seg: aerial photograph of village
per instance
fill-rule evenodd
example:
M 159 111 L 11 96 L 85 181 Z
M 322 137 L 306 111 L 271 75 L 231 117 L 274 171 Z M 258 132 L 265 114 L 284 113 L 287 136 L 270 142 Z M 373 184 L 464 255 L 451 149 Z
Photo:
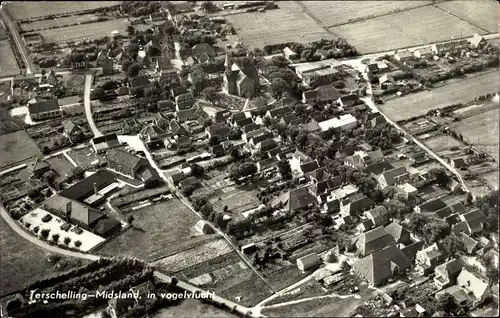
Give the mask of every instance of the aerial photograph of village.
M 499 282 L 499 171 L 500 3 L 495 0 L 340 0 L 322 1 L 2 1 L 0 9 L 0 318 L 337 317 L 498 317 Z

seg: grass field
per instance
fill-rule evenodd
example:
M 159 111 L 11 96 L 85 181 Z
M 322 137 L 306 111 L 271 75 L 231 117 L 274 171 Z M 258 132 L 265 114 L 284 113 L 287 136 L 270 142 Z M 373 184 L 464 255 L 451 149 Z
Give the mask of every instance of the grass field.
M 440 136 L 433 137 L 425 140 L 424 142 L 428 147 L 437 152 L 454 147 L 458 147 L 463 146 L 461 142 L 452 137 L 448 135 L 438 135 Z
M 22 238 L 10 228 L 11 227 L 0 217 L 0 251 L 2 255 L 0 258 L 0 296 L 15 291 L 25 287 L 36 280 L 49 276 L 57 272 L 46 260 L 48 253 L 44 250 L 29 242 Z M 79 264 L 79 260 L 71 259 L 75 265 Z
M 394 11 L 395 10 L 404 10 L 432 4 L 432 1 L 422 1 L 416 0 L 418 1 L 302 1 L 302 4 L 306 6 L 309 11 L 325 25 L 329 27 L 346 23 L 350 20 L 383 15 Z
M 56 156 L 50 158 L 46 160 L 51 166 L 52 170 L 53 170 L 57 173 L 57 177 L 56 180 L 59 181 L 63 180 L 66 174 L 70 176 L 74 167 L 68 159 L 66 159 L 63 154 Z
M 173 246 L 189 239 L 191 232 L 191 227 L 194 226 L 197 220 L 193 213 L 178 199 L 174 199 L 167 202 L 149 206 L 135 211 L 129 214 L 134 216 L 133 227 L 122 233 L 113 239 L 99 250 L 100 253 L 106 255 L 129 255 L 146 260 L 156 259 L 164 255 L 169 254 L 169 247 Z
M 120 1 L 87 1 L 89 2 L 81 1 L 63 1 L 37 2 L 28 1 L 24 2 L 8 2 L 7 9 L 14 19 L 24 19 L 57 14 L 64 14 L 103 7 L 107 7 L 119 4 L 122 2 Z
M 236 31 L 238 37 L 242 38 L 244 43 L 252 47 L 262 47 L 268 44 L 273 44 L 293 41 L 305 43 L 322 39 L 332 38 L 332 36 L 322 28 L 309 16 L 305 13 L 299 5 L 291 1 L 278 2 L 279 9 L 264 12 L 246 13 L 226 16 L 228 22 L 232 24 Z
M 183 317 L 206 317 L 208 318 L 225 317 L 229 318 L 238 317 L 228 312 L 222 310 L 215 307 L 199 301 L 192 299 L 186 299 L 177 305 L 162 309 L 150 316 L 152 318 L 160 318 Z
M 18 65 L 12 48 L 10 43 L 8 39 L 0 40 L 0 77 L 10 76 L 19 74 L 20 70 Z
M 455 83 L 447 85 L 428 91 L 424 91 L 408 95 L 395 99 L 389 101 L 383 105 L 378 106 L 384 113 L 393 120 L 397 121 L 425 114 L 432 109 L 438 109 L 449 105 L 468 102 L 476 97 L 497 91 L 499 78 L 497 70 L 490 72 L 481 74 L 477 76 L 471 77 Z
M 19 162 L 24 161 L 30 158 L 40 155 L 41 153 L 37 145 L 29 136 L 26 131 L 23 130 L 7 134 L 0 136 L 0 169 L 10 165 L 14 165 Z
M 32 30 L 36 30 L 53 27 L 60 27 L 65 25 L 78 23 L 95 20 L 96 16 L 92 14 L 87 14 L 83 15 L 76 15 L 67 17 L 63 17 L 55 19 L 43 20 L 35 21 L 28 23 L 21 23 L 21 30 L 24 31 Z
M 480 149 L 486 152 L 496 159 L 497 163 L 499 160 L 499 115 L 500 117 L 499 107 L 464 119 L 454 125 L 454 129 L 463 135 L 465 140 L 475 145 Z
M 467 21 L 471 24 L 492 33 L 498 32 L 497 18 L 498 12 L 498 2 L 497 4 L 492 0 L 454 0 L 437 4 L 436 7 L 437 7 Z
M 131 23 L 126 19 L 117 19 L 108 21 L 65 27 L 41 31 L 40 33 L 44 38 L 46 42 L 55 42 L 75 40 L 83 40 L 86 38 L 110 36 L 111 32 L 115 30 L 120 32 L 121 35 L 126 34 L 126 29 Z
M 355 46 L 359 52 L 364 53 L 381 52 L 404 47 L 421 45 L 436 42 L 449 40 L 453 37 L 457 38 L 462 37 L 471 36 L 476 33 L 481 34 L 487 33 L 433 6 L 426 6 L 375 18 L 364 21 L 348 24 L 337 27 L 329 28 L 329 30 L 340 36 L 345 37 L 349 43 Z

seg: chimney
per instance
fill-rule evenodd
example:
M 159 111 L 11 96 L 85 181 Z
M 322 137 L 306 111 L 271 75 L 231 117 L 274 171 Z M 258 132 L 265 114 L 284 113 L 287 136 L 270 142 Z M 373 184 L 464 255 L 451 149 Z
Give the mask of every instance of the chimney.
M 94 190 L 94 194 L 97 195 L 98 195 L 98 189 L 96 183 L 93 184 Z

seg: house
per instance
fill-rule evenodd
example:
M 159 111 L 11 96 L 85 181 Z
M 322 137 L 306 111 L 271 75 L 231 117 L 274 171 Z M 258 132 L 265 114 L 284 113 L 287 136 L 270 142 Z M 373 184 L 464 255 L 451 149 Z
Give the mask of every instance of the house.
M 185 179 L 185 175 L 182 171 L 178 170 L 177 171 L 172 173 L 170 176 L 170 178 L 173 184 L 176 186 L 180 183 L 179 182 Z
M 336 177 L 329 177 L 324 180 L 318 181 L 313 184 L 308 188 L 310 193 L 316 196 L 317 199 L 320 204 L 328 200 L 332 190 L 338 188 L 342 185 L 342 179 L 338 176 Z M 340 201 L 339 206 L 340 208 Z
M 473 48 L 481 48 L 487 44 L 487 43 L 486 39 L 482 36 L 478 34 L 474 34 L 473 37 L 469 38 L 468 41 Z
M 415 261 L 418 251 L 422 250 L 425 244 L 425 241 L 421 240 L 422 241 L 415 241 L 408 245 L 404 246 L 400 243 L 399 245 L 401 250 L 412 262 Z
M 196 101 L 191 93 L 185 93 L 179 95 L 175 97 L 176 109 L 176 111 L 179 111 L 189 109 L 194 105 Z
M 255 137 L 265 135 L 267 135 L 271 132 L 265 127 L 259 127 L 258 129 L 252 130 L 248 132 L 243 133 L 241 136 L 242 140 L 246 142 L 246 143 L 250 143 Z
M 129 118 L 124 120 L 123 120 L 120 126 L 122 133 L 124 134 L 139 133 L 142 128 L 141 124 L 134 118 Z
M 240 127 L 240 128 L 253 123 L 253 119 L 251 117 L 247 117 L 245 118 L 235 122 L 234 125 L 234 127 Z
M 365 212 L 364 213 L 364 217 L 370 220 L 374 227 L 384 226 L 389 224 L 390 220 L 389 214 L 387 210 L 384 206 L 378 206 L 374 208 Z
M 392 76 L 388 74 L 385 74 L 380 77 L 379 78 L 379 85 L 381 89 L 387 89 L 391 86 L 396 84 L 395 80 Z
M 332 128 L 337 129 L 341 131 L 347 131 L 353 129 L 357 127 L 357 122 L 356 118 L 349 114 L 345 114 L 347 115 L 341 115 L 318 123 L 319 126 L 322 131 L 326 131 Z
M 115 92 L 118 96 L 122 96 L 130 94 L 129 93 L 129 88 L 126 86 L 122 86 L 118 88 L 115 91 Z
M 51 166 L 44 160 L 40 160 L 38 157 L 33 164 L 32 169 L 33 176 L 36 178 L 40 178 L 44 175 L 43 174 L 51 170 Z
M 477 209 L 472 210 L 472 211 L 464 213 L 460 215 L 460 219 L 466 223 L 469 232 L 472 233 L 479 233 L 483 231 L 484 227 L 488 221 L 487 217 L 478 209 Z
M 438 247 L 436 242 L 428 247 L 417 252 L 416 257 L 416 262 L 418 265 L 418 272 L 422 275 L 427 275 L 434 270 L 436 266 L 444 262 L 447 256 L 441 252 Z
M 354 271 L 361 277 L 367 281 L 372 286 L 379 286 L 389 280 L 389 279 L 402 274 L 411 268 L 411 262 L 399 248 L 395 245 L 389 245 L 365 257 L 354 262 L 353 267 Z
M 165 135 L 164 131 L 157 125 L 155 124 L 150 124 L 143 128 L 140 133 L 141 138 L 148 144 L 151 143 L 155 143 L 162 140 Z
M 242 60 L 238 62 L 231 62 L 227 53 L 226 55 L 226 69 L 223 80 L 224 90 L 229 94 L 236 95 L 248 98 L 253 96 L 255 92 L 260 86 L 258 72 L 253 62 Z
M 384 172 L 378 176 L 377 180 L 379 184 L 382 188 L 386 188 L 387 186 L 391 186 L 403 183 L 409 180 L 409 173 L 406 167 L 402 166 L 404 167 L 400 167 Z
M 465 264 L 459 257 L 458 259 L 454 259 L 446 262 L 435 267 L 434 272 L 435 275 L 433 280 L 435 285 L 438 289 L 442 289 L 447 287 L 456 283 L 456 279 L 462 270 L 465 266 Z
M 187 130 L 187 129 L 180 125 L 180 124 L 177 120 L 173 119 L 169 122 L 168 131 L 174 136 L 188 136 L 189 134 Z M 181 111 L 180 113 L 184 112 L 185 111 Z
M 434 212 L 447 206 L 445 202 L 440 198 L 436 198 L 425 202 L 419 205 L 414 208 L 415 212 L 420 213 L 427 213 Z
M 370 119 L 369 118 L 366 124 L 365 123 L 365 128 L 374 128 L 380 126 L 385 125 L 387 122 L 384 116 L 383 117 L 380 113 L 376 113 L 374 114 L 379 114 Z
M 316 269 L 319 265 L 319 258 L 317 254 L 316 253 L 312 253 L 297 259 L 297 265 L 298 269 L 304 273 L 310 270 Z
M 362 168 L 364 165 L 364 169 L 367 174 L 376 176 L 381 174 L 386 171 L 388 171 L 394 169 L 394 166 L 385 160 L 376 162 L 378 161 L 372 162 L 371 160 L 367 162 L 369 163 L 362 161 L 364 162 L 358 162 L 358 166 Z M 354 167 L 354 162 L 350 161 L 352 157 L 347 157 L 345 161 L 344 160 L 344 164 L 349 165 L 353 165 Z
M 282 117 L 281 118 L 280 123 L 286 125 L 298 125 L 300 122 L 299 118 L 294 114 L 288 114 L 290 115 L 286 115 Z
M 357 251 L 360 256 L 364 257 L 380 250 L 389 246 L 397 244 L 392 236 L 387 232 L 383 226 L 381 226 L 363 233 L 356 237 L 353 242 L 356 247 Z
M 410 156 L 410 158 L 413 162 L 414 165 L 419 165 L 427 162 L 430 160 L 426 153 L 423 151 L 419 152 L 418 152 Z
M 433 56 L 433 52 L 431 47 L 425 47 L 417 49 L 416 49 L 413 53 L 415 57 L 420 59 L 421 58 L 427 59 Z
M 453 41 L 442 43 L 437 43 L 431 46 L 432 50 L 434 54 L 443 55 L 452 51 L 465 49 L 468 45 L 468 41 L 466 40 L 456 40 L 458 41 Z
M 72 143 L 82 140 L 84 136 L 84 132 L 80 126 L 75 124 L 72 119 L 69 119 L 63 122 L 63 132 L 66 137 L 69 138 Z
M 282 204 L 286 211 L 295 211 L 303 208 L 310 207 L 317 203 L 316 199 L 313 195 L 308 192 L 306 188 L 295 189 L 290 191 L 286 193 L 280 198 L 279 198 L 277 203 Z
M 278 145 L 274 139 L 270 138 L 261 141 L 256 144 L 254 150 L 253 148 L 253 152 L 257 152 L 264 153 L 268 151 L 277 147 Z
M 302 103 L 309 103 L 313 102 L 321 104 L 335 101 L 340 98 L 340 93 L 331 85 L 325 85 L 317 88 L 313 90 L 304 91 L 302 95 Z
M 71 224 L 77 225 L 86 230 L 93 231 L 93 227 L 96 225 L 97 221 L 105 217 L 105 215 L 96 209 L 72 199 L 63 196 L 60 194 L 50 198 L 43 203 L 43 208 L 48 211 L 55 214 Z
M 200 181 L 195 177 L 189 177 L 185 179 L 184 179 L 179 182 L 179 187 L 184 190 L 190 187 L 196 186 L 200 184 Z
M 319 164 L 318 164 L 317 160 L 316 160 L 301 164 L 298 171 L 304 174 L 306 174 L 315 170 L 319 168 Z
M 209 126 L 205 130 L 206 134 L 208 138 L 217 137 L 219 141 L 221 141 L 226 140 L 231 129 L 226 123 L 220 123 Z
M 408 50 L 398 50 L 394 56 L 394 58 L 398 61 L 399 61 L 403 62 L 408 60 L 412 58 L 413 58 L 413 54 Z
M 33 121 L 44 120 L 53 118 L 62 117 L 62 112 L 59 106 L 57 99 L 53 99 L 49 100 L 46 100 L 28 104 L 28 109 L 30 116 Z
M 457 285 L 461 287 L 468 295 L 472 295 L 474 298 L 473 302 L 473 306 L 477 305 L 484 301 L 491 293 L 490 287 L 489 287 L 488 283 L 471 272 L 467 269 L 463 268 L 457 278 Z
M 457 202 L 450 206 L 447 206 L 436 211 L 435 212 L 436 215 L 443 219 L 444 219 L 454 214 L 459 213 L 457 214 L 462 214 L 466 212 L 466 208 L 464 204 L 461 202 Z
M 283 53 L 286 58 L 290 60 L 293 60 L 298 58 L 298 54 L 293 51 L 292 51 L 288 46 L 283 49 Z
M 459 168 L 466 167 L 466 163 L 464 159 L 465 158 L 453 158 L 455 159 L 450 159 L 450 165 L 455 168 Z
M 296 67 L 296 72 L 299 78 L 301 78 L 305 84 L 310 85 L 314 84 L 331 82 L 337 78 L 342 72 L 339 68 L 331 66 L 327 63 L 324 65 L 318 65 L 307 68 L 309 67 L 306 65 L 310 63 L 305 63 L 305 69 L 300 65 Z
M 396 243 L 400 244 L 400 243 L 405 245 L 406 246 L 411 244 L 412 242 L 410 232 L 400 224 L 393 222 L 386 226 L 385 225 L 385 230 L 395 239 Z
M 361 151 L 357 151 L 351 156 L 347 157 L 344 161 L 344 165 L 355 167 L 366 167 L 372 165 L 376 163 L 383 162 L 385 159 L 383 154 L 381 150 L 367 152 Z
M 290 164 L 292 171 L 296 171 L 301 172 L 301 168 L 300 168 L 304 163 L 313 161 L 310 157 L 306 155 L 302 152 L 296 149 L 295 153 L 292 154 L 292 158 L 290 160 Z
M 359 97 L 355 94 L 351 94 L 349 95 L 344 95 L 337 99 L 337 104 L 341 106 L 342 108 L 346 109 L 354 106 L 360 103 Z
M 197 118 L 197 116 L 196 109 L 188 109 L 177 111 L 176 114 L 177 120 L 179 123 L 183 123 L 187 121 L 196 120 Z
M 302 125 L 300 125 L 305 131 L 310 132 L 318 132 L 322 129 L 321 128 L 318 123 L 314 118 L 313 120 L 312 120 L 306 124 Z
M 365 68 L 365 73 L 367 73 L 369 78 L 370 77 L 373 75 L 378 73 L 379 71 L 379 67 L 377 63 L 369 63 Z
M 361 193 L 344 198 L 341 202 L 341 213 L 344 215 L 349 215 L 354 216 L 374 207 L 375 203 L 372 200 Z
M 292 114 L 294 113 L 292 109 L 290 107 L 286 106 L 282 107 L 276 108 L 275 109 L 269 110 L 266 112 L 265 117 L 270 118 L 274 118 L 278 119 L 286 115 Z
M 117 149 L 111 149 L 108 153 L 107 160 L 108 158 L 108 168 L 121 174 L 131 178 L 135 179 L 139 170 L 144 167 L 148 167 L 149 163 L 146 159 L 136 156 L 123 150 Z
M 263 172 L 268 170 L 273 169 L 277 166 L 278 161 L 277 159 L 273 157 L 274 158 L 268 158 L 261 160 L 260 161 L 256 163 L 258 173 Z
M 97 153 L 101 153 L 105 152 L 110 149 L 120 146 L 120 143 L 116 134 L 109 134 L 102 136 L 93 138 L 91 142 L 95 152 Z
M 216 54 L 214 49 L 210 44 L 206 43 L 200 43 L 193 46 L 191 54 L 193 55 L 191 56 L 200 62 L 200 63 L 204 62 L 208 62 L 218 55 Z
M 161 74 L 162 78 L 165 74 L 165 72 L 170 72 L 174 71 L 177 73 L 175 70 L 172 70 L 172 65 L 171 60 L 167 53 L 159 57 L 157 59 L 156 57 L 155 65 L 154 65 L 156 73 Z
M 133 88 L 145 87 L 149 85 L 150 83 L 150 82 L 146 75 L 137 75 L 130 80 L 130 87 Z
M 177 138 L 175 138 L 175 144 L 176 144 L 178 149 L 181 150 L 186 150 L 190 149 L 192 145 L 192 141 L 190 137 L 188 136 L 177 136 Z

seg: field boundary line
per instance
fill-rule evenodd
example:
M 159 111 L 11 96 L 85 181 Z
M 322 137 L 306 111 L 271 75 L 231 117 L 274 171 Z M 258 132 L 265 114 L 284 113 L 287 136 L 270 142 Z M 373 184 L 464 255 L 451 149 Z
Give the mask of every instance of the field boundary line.
M 432 6 L 439 10 L 464 22 L 487 33 L 491 32 L 479 26 L 474 24 L 471 22 L 460 17 L 453 13 L 439 7 L 434 4 Z

